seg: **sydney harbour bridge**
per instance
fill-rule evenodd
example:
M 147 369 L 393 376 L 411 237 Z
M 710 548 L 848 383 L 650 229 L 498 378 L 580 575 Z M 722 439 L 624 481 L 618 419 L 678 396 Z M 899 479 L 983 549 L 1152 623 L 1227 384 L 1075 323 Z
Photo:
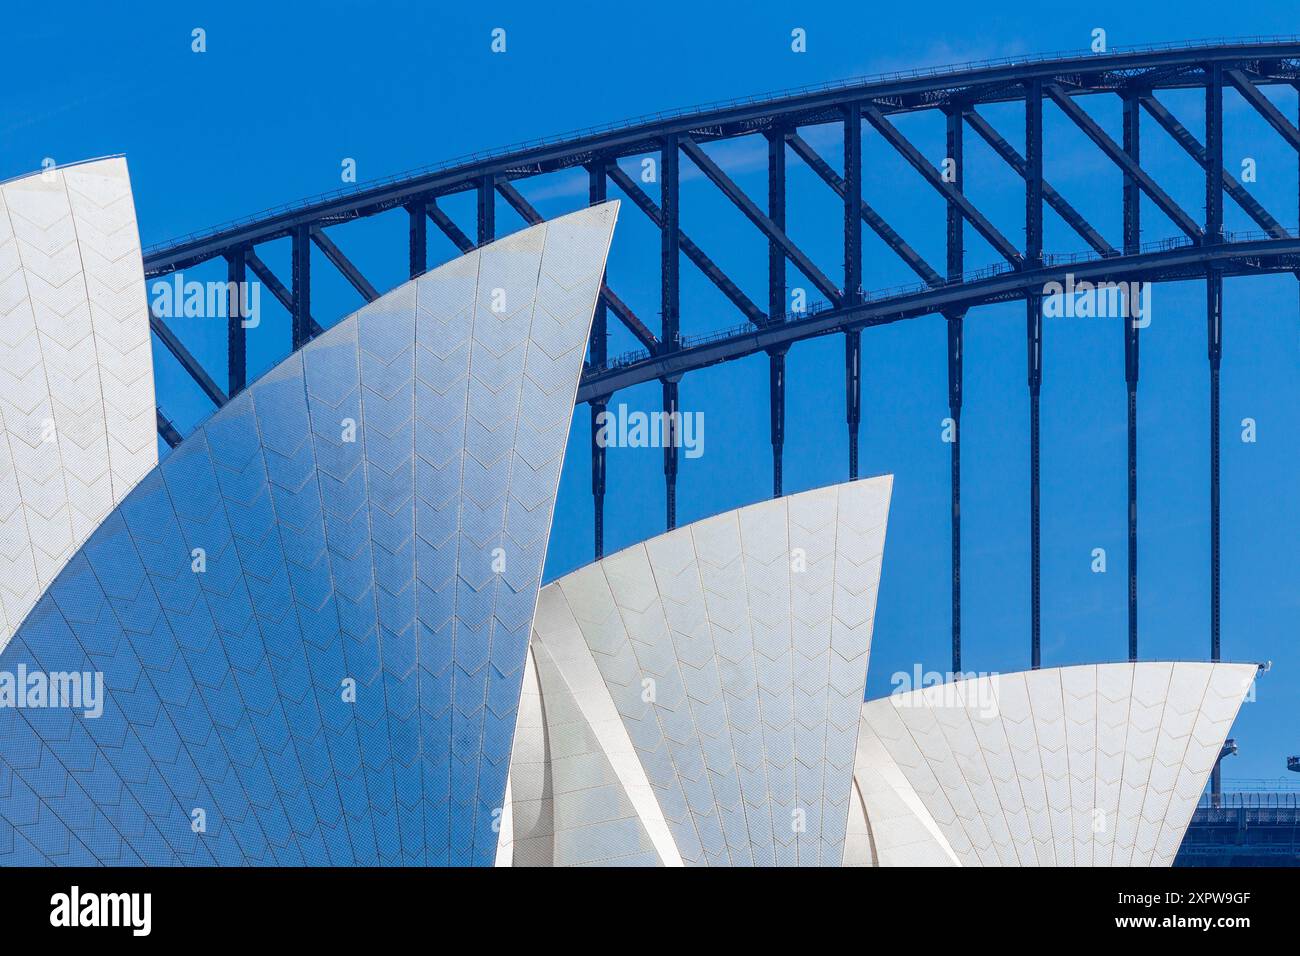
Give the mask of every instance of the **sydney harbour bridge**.
M 1040 393 L 1043 380 L 1044 290 L 1051 283 L 1204 282 L 1209 511 L 1209 657 L 1220 659 L 1220 370 L 1224 347 L 1223 286 L 1225 277 L 1300 272 L 1300 232 L 1255 198 L 1224 164 L 1224 93 L 1230 90 L 1300 157 L 1300 118 L 1286 116 L 1265 92 L 1271 87 L 1300 88 L 1300 38 L 1258 38 L 988 61 L 956 67 L 913 70 L 673 112 L 478 154 L 283 207 L 145 249 L 145 273 L 148 280 L 223 259 L 231 284 L 257 279 L 286 310 L 296 350 L 338 317 L 313 312 L 312 246 L 366 302 L 382 294 L 345 253 L 336 226 L 396 210 L 406 211 L 410 276 L 429 269 L 431 227 L 464 252 L 495 239 L 501 202 L 530 224 L 544 218 L 519 189 L 522 181 L 585 170 L 589 203 L 622 197 L 658 231 L 660 295 L 657 323 L 635 312 L 620 295 L 617 269 L 608 274 L 596 312 L 577 402 L 589 406 L 593 434 L 591 483 L 596 557 L 604 552 L 606 449 L 594 439 L 597 418 L 622 389 L 658 380 L 665 412 L 679 411 L 679 382 L 695 370 L 761 353 L 768 354 L 773 495 L 781 496 L 788 350 L 806 339 L 833 335 L 844 340 L 844 407 L 828 411 L 848 434 L 847 476 L 857 478 L 864 335 L 877 326 L 935 314 L 947 321 L 948 402 L 954 429 L 951 451 L 952 672 L 961 673 L 961 416 L 963 400 L 963 324 L 970 311 L 995 303 L 1024 301 L 1028 444 L 1031 661 L 1040 662 Z M 766 245 L 767 297 L 757 301 L 680 227 L 683 158 L 738 211 Z M 931 226 L 946 236 L 944 262 L 930 262 L 883 217 L 864 193 L 863 133 L 869 130 L 937 194 L 947 214 Z M 1123 234 L 1110 239 L 1043 176 L 1052 143 L 1044 134 L 1044 108 L 1060 114 L 1123 179 L 1114 196 Z M 1123 343 L 1127 395 L 1128 645 L 1130 659 L 1138 658 L 1138 432 L 1141 323 L 1125 322 Z M 833 231 L 843 252 L 839 262 L 817 261 L 793 239 L 787 184 L 796 163 L 820 180 L 842 214 L 815 227 Z M 1017 205 L 1023 190 L 1023 230 L 1011 237 L 970 197 L 963 152 L 971 137 L 984 142 L 1012 173 Z M 218 408 L 247 385 L 247 334 L 232 302 L 226 375 L 202 367 L 160 315 L 152 316 L 153 332 Z M 1204 175 L 1204 208 L 1188 209 L 1173 198 L 1169 170 L 1144 159 L 1143 139 L 1153 134 L 1175 144 Z M 715 143 L 761 137 L 767 152 L 766 196 L 748 193 L 710 152 Z M 717 316 L 712 333 L 682 334 L 682 316 L 701 308 L 683 298 L 683 261 L 699 271 L 735 309 L 736 316 Z M 917 279 L 907 286 L 876 290 L 864 287 L 863 228 L 872 232 Z M 942 163 L 901 132 L 899 118 L 917 112 L 941 117 L 947 141 Z M 675 527 L 679 448 L 663 448 L 667 528 Z M 1050 209 L 1080 241 L 1068 251 L 1044 248 L 1044 216 Z M 999 132 L 985 114 L 1012 108 L 1022 116 L 1023 149 Z M 284 238 L 292 244 L 291 275 L 276 275 L 258 249 Z M 831 163 L 813 146 L 811 133 L 831 125 L 842 135 L 842 161 Z M 657 199 L 618 161 L 646 157 L 656 162 Z M 1083 104 L 1119 103 L 1123 134 L 1113 137 Z M 610 355 L 607 340 L 617 322 L 640 344 L 634 351 Z M 446 207 L 449 198 L 472 195 L 476 221 L 457 223 Z M 967 260 L 968 229 L 998 256 L 993 263 Z M 1237 205 L 1254 228 L 1225 230 L 1225 206 Z M 787 268 L 809 289 L 808 301 L 791 306 Z M 1269 817 L 1296 841 L 1296 809 Z M 160 408 L 158 431 L 174 447 L 182 438 Z M 1185 104 L 1190 90 L 1202 115 L 1176 115 L 1169 100 Z

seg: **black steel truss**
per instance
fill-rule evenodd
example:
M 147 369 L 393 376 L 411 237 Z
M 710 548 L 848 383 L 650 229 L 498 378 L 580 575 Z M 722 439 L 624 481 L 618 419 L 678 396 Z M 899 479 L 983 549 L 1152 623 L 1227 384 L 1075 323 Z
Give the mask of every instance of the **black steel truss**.
M 153 278 L 223 256 L 232 284 L 252 272 L 289 312 L 294 349 L 322 330 L 311 310 L 311 245 L 315 245 L 366 302 L 381 294 L 326 232 L 333 225 L 402 207 L 408 211 L 410 276 L 428 268 L 427 223 L 432 222 L 462 253 L 495 238 L 497 195 L 529 224 L 543 220 L 515 183 L 568 168 L 588 171 L 590 203 L 604 201 L 612 185 L 660 230 L 661 322 L 658 336 L 605 283 L 598 302 L 578 401 L 591 404 L 595 555 L 604 553 L 605 450 L 596 442 L 597 422 L 614 392 L 657 379 L 666 413 L 678 411 L 678 382 L 692 371 L 759 352 L 768 353 L 774 496 L 782 493 L 787 351 L 796 341 L 843 333 L 850 478 L 858 477 L 863 329 L 919 316 L 941 314 L 947 321 L 949 407 L 951 420 L 952 667 L 961 670 L 960 438 L 963 332 L 970 310 L 994 302 L 1025 301 L 1030 411 L 1031 663 L 1040 666 L 1039 513 L 1039 398 L 1042 380 L 1042 290 L 1048 281 L 1154 282 L 1205 280 L 1211 407 L 1210 518 L 1211 654 L 1220 652 L 1219 378 L 1222 350 L 1222 278 L 1271 272 L 1300 273 L 1300 236 L 1286 229 L 1223 168 L 1223 88 L 1229 86 L 1299 153 L 1300 132 L 1261 90 L 1270 83 L 1300 86 L 1300 42 L 1289 38 L 1010 62 L 849 83 L 656 118 L 471 159 L 301 204 L 146 250 L 145 274 Z M 768 294 L 765 312 L 680 226 L 680 168 L 683 155 L 767 240 Z M 946 210 L 946 261 L 942 273 L 927 262 L 862 196 L 863 122 L 940 194 Z M 1118 250 L 1044 177 L 1043 104 L 1050 103 L 1100 150 L 1122 173 L 1123 240 Z M 790 153 L 818 176 L 843 202 L 843 269 L 837 283 L 787 233 L 786 172 Z M 972 129 L 1024 182 L 1024 248 L 1005 236 L 965 193 L 963 132 Z M 1146 112 L 1205 172 L 1205 215 L 1200 222 L 1176 202 L 1140 160 L 1140 113 Z M 1128 491 L 1129 655 L 1137 656 L 1137 397 L 1139 328 L 1126 321 L 1123 341 L 1128 408 Z M 735 306 L 745 324 L 710 335 L 682 336 L 680 265 L 682 254 Z M 245 332 L 231 301 L 227 389 L 222 389 L 158 316 L 150 316 L 154 333 L 217 407 L 246 386 Z M 707 152 L 709 142 L 764 135 L 769 158 L 766 209 L 748 195 Z M 873 294 L 863 289 L 862 232 L 863 223 L 921 280 L 916 287 Z M 950 176 L 907 139 L 893 120 L 898 114 L 934 110 L 945 115 Z M 1160 102 L 1158 92 L 1175 89 L 1205 90 L 1204 145 Z M 1023 102 L 1026 144 L 1022 156 L 980 112 L 981 105 Z M 1043 206 L 1049 207 L 1089 246 L 1085 254 L 1053 255 L 1043 249 Z M 1117 143 L 1081 105 L 1085 97 L 1117 95 L 1123 104 L 1123 142 Z M 816 153 L 800 130 L 832 123 L 844 128 L 841 171 Z M 1181 235 L 1159 243 L 1141 244 L 1139 210 L 1143 194 Z M 257 255 L 257 246 L 283 237 L 291 239 L 292 277 L 287 288 Z M 658 203 L 617 164 L 621 158 L 656 156 L 660 191 Z M 826 300 L 797 313 L 788 310 L 786 264 L 792 265 Z M 976 272 L 966 272 L 964 230 L 968 225 L 988 243 L 1003 261 Z M 439 199 L 470 191 L 476 197 L 473 239 L 439 206 Z M 667 527 L 676 525 L 677 449 L 669 442 L 664 450 Z M 617 356 L 607 353 L 610 314 L 633 334 L 644 350 Z M 1222 226 L 1225 193 L 1263 232 L 1229 235 Z M 159 432 L 173 446 L 181 436 L 159 409 Z

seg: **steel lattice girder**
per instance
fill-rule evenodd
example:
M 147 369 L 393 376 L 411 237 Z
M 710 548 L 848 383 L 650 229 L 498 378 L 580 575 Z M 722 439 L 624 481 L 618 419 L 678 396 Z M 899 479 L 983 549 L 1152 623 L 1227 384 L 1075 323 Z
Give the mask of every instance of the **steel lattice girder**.
M 288 236 L 315 243 L 344 277 L 368 301 L 379 293 L 324 233 L 325 227 L 402 206 L 423 210 L 462 252 L 475 244 L 438 205 L 438 197 L 473 190 L 479 194 L 479 230 L 496 228 L 486 197 L 496 190 L 529 222 L 541 219 L 513 182 L 576 166 L 600 167 L 661 230 L 665 213 L 616 165 L 619 158 L 652 152 L 673 141 L 762 233 L 837 306 L 842 292 L 704 152 L 699 143 L 779 130 L 794 153 L 843 198 L 847 183 L 799 134 L 800 127 L 842 121 L 846 105 L 853 104 L 886 141 L 945 197 L 947 206 L 976 228 L 1013 267 L 1046 280 L 1052 274 L 1038 269 L 904 137 L 888 119 L 894 114 L 937 109 L 959 115 L 1106 261 L 1111 272 L 1162 281 L 1140 270 L 1165 267 L 1140 256 L 1118 264 L 1115 249 L 975 111 L 976 104 L 1027 101 L 1028 89 L 1040 89 L 1190 237 L 1209 246 L 1201 225 L 1174 203 L 1150 173 L 1135 162 L 1078 106 L 1078 97 L 1111 91 L 1133 96 L 1202 167 L 1207 151 L 1154 97 L 1155 90 L 1204 88 L 1213 75 L 1235 88 L 1292 146 L 1300 146 L 1300 134 L 1264 96 L 1255 84 L 1300 81 L 1300 42 L 1280 40 L 1047 59 L 858 82 L 670 116 L 502 153 L 321 199 L 151 250 L 145 260 L 146 276 L 158 276 L 214 258 L 238 254 L 292 315 L 297 304 L 302 338 L 318 334 L 322 327 L 310 313 L 306 287 L 299 302 L 256 254 L 255 245 Z M 781 322 L 779 329 L 717 264 L 679 231 L 676 244 L 745 316 L 753 328 L 747 333 L 717 335 L 708 344 L 681 348 L 661 342 L 606 285 L 601 299 L 650 354 L 609 368 L 589 367 L 580 397 L 604 396 L 628 384 L 685 372 L 753 352 L 752 340 L 769 350 L 830 329 L 942 311 L 946 314 L 1025 293 L 1001 289 L 1012 281 L 1006 275 L 964 282 L 955 277 L 946 281 L 864 200 L 860 217 L 935 294 L 909 292 Z M 1228 273 L 1283 269 L 1293 250 L 1288 232 L 1230 176 L 1220 176 L 1224 191 L 1279 243 L 1274 248 L 1232 243 L 1214 252 L 1175 251 L 1166 255 L 1170 278 L 1186 270 L 1185 256 L 1218 262 Z M 171 333 L 159 331 L 162 340 L 215 404 L 225 395 Z
M 828 309 L 797 320 L 773 324 L 761 330 L 743 330 L 664 356 L 650 356 L 625 366 L 588 371 L 578 391 L 577 402 L 593 401 L 633 385 L 705 367 L 851 327 L 871 327 L 920 316 L 964 311 L 991 303 L 1017 300 L 1051 281 L 1064 281 L 1068 273 L 1078 281 L 1101 282 L 1136 281 L 1162 282 L 1204 278 L 1207 261 L 1221 265 L 1225 276 L 1294 271 L 1300 268 L 1300 238 L 1270 239 L 1207 246 L 1183 246 L 1167 251 L 1061 263 L 1037 269 L 1008 272 L 983 279 L 912 292 L 839 309 Z
M 402 205 L 422 195 L 444 195 L 474 188 L 484 173 L 500 173 L 514 179 L 520 169 L 534 175 L 570 168 L 598 155 L 608 160 L 654 151 L 663 135 L 707 128 L 712 139 L 749 135 L 776 124 L 792 128 L 837 120 L 839 107 L 852 100 L 873 100 L 883 114 L 942 108 L 949 105 L 1023 100 L 1022 83 L 1031 78 L 1069 83 L 1071 94 L 1113 92 L 1132 86 L 1147 89 L 1202 88 L 1205 77 L 1199 72 L 1208 61 L 1247 67 L 1264 81 L 1289 83 L 1300 78 L 1300 43 L 1288 40 L 1081 56 L 963 70 L 937 71 L 930 75 L 878 81 L 848 82 L 826 89 L 692 112 L 556 141 L 391 180 L 341 196 L 336 195 L 149 249 L 145 259 L 146 278 L 203 262 L 236 245 L 252 245 L 289 235 L 297 223 L 333 223 L 373 215 Z

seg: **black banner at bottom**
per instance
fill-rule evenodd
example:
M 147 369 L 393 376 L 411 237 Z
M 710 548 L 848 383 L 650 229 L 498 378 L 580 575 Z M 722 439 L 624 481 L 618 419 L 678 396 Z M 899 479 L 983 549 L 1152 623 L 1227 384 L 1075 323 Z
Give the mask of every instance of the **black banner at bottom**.
M 937 870 L 931 869 L 717 870 L 674 873 L 652 870 L 251 869 L 137 870 L 44 870 L 0 870 L 0 920 L 6 940 L 61 936 L 206 945 L 224 942 L 360 942 L 430 933 L 432 942 L 490 934 L 492 944 L 520 935 L 544 936 L 549 946 L 571 934 L 574 943 L 662 936 L 680 926 L 715 926 L 733 949 L 738 937 L 764 937 L 796 927 L 812 941 L 849 935 L 863 939 L 933 939 L 935 934 L 1041 931 L 1043 940 L 1197 933 L 1224 943 L 1250 932 L 1294 933 L 1298 870 L 1239 869 L 1105 870 L 1069 869 Z

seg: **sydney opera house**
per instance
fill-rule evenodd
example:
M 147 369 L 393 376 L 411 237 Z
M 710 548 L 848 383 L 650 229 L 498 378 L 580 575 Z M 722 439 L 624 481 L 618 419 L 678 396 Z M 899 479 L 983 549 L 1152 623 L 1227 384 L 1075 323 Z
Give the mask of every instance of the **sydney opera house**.
M 328 329 L 240 393 L 159 460 L 149 319 L 127 163 L 116 157 L 52 170 L 0 185 L 0 482 L 0 862 L 7 865 L 950 866 L 1169 866 L 1256 670 L 1255 664 L 1172 662 L 1107 663 L 971 678 L 864 702 L 893 479 L 879 476 L 748 505 L 644 541 L 542 586 L 560 472 L 579 378 L 619 206 L 607 202 L 522 230 L 404 283 Z

